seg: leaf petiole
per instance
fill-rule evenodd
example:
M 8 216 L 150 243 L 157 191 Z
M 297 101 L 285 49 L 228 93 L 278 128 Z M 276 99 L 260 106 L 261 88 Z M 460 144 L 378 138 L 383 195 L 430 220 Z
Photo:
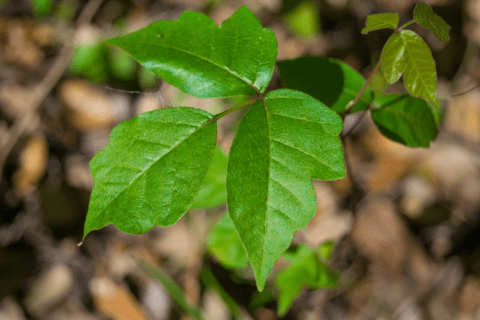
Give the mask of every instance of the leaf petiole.
M 403 29 L 412 24 L 416 22 L 415 20 L 411 20 L 409 21 L 396 30 L 398 32 L 402 31 Z
M 257 98 L 253 100 L 249 100 L 238 105 L 234 107 L 220 113 L 215 115 L 212 119 L 213 121 L 217 120 L 222 117 L 225 116 L 230 113 L 254 103 L 255 102 L 261 98 Z

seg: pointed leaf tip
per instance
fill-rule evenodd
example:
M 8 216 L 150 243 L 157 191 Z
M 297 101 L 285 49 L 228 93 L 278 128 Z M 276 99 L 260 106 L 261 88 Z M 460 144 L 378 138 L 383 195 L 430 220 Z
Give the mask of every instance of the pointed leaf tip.
M 440 40 L 446 42 L 450 41 L 449 35 L 449 31 L 451 27 L 447 22 L 434 12 L 431 6 L 422 1 L 417 4 L 414 11 L 414 18 L 416 22 L 425 28 L 433 32 L 436 37 Z
M 289 246 L 296 230 L 304 228 L 316 213 L 315 195 L 311 179 L 333 180 L 344 177 L 345 173 L 342 147 L 338 135 L 342 128 L 342 120 L 335 112 L 317 100 L 299 91 L 285 89 L 269 92 L 263 101 L 258 101 L 250 107 L 241 122 L 231 147 L 227 169 L 227 200 L 228 210 L 243 243 L 255 274 L 258 289 L 263 290 L 267 276 L 274 263 Z
M 169 20 L 157 21 L 143 29 L 121 37 L 107 40 L 107 42 L 118 46 L 128 52 L 141 64 L 161 77 L 167 82 L 187 93 L 198 98 L 228 97 L 242 95 L 255 95 L 259 92 L 264 92 L 273 74 L 273 68 L 277 53 L 277 43 L 274 33 L 270 30 L 262 27 L 257 17 L 243 5 L 233 15 L 218 26 L 209 18 L 203 14 L 191 11 L 186 11 L 175 21 Z

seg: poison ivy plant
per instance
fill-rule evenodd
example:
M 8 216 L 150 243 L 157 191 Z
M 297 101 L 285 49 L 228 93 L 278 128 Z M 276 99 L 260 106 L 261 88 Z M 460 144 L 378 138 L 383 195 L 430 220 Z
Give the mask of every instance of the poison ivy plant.
M 277 62 L 283 84 L 289 88 L 298 90 L 306 93 L 324 103 L 339 114 L 343 113 L 349 102 L 353 100 L 365 83 L 365 79 L 351 67 L 339 60 L 317 57 L 302 57 L 296 59 L 280 61 Z M 355 112 L 367 109 L 370 104 L 373 100 L 373 93 L 368 87 L 353 108 L 351 112 Z
M 438 127 L 433 108 L 429 106 L 429 103 L 421 99 L 402 94 L 394 94 L 385 96 L 377 96 L 375 100 L 376 107 L 372 109 L 372 119 L 382 134 L 391 139 L 410 147 L 428 147 L 431 141 L 435 140 L 438 132 Z
M 215 207 L 220 205 L 226 203 L 226 190 L 225 188 L 226 172 L 228 157 L 226 153 L 221 148 L 217 147 L 213 159 L 202 186 L 197 195 L 191 208 L 194 209 Z
M 402 30 L 401 32 L 393 34 L 387 41 L 383 49 L 381 57 L 381 62 L 382 70 L 388 83 L 394 83 L 399 80 L 403 72 L 404 77 L 404 83 L 407 90 L 413 97 L 420 97 L 430 102 L 438 108 L 437 93 L 437 83 L 435 67 L 435 62 L 428 46 L 421 37 L 412 31 L 408 30 Z
M 333 242 L 326 242 L 319 247 L 316 252 L 304 245 L 298 247 L 296 251 L 292 253 L 284 253 L 283 258 L 289 260 L 291 265 L 282 271 L 278 276 L 276 280 L 276 285 L 279 289 L 278 306 L 278 312 L 279 316 L 283 316 L 287 312 L 294 300 L 300 293 L 303 287 L 307 287 L 311 289 L 330 288 L 337 287 L 338 277 L 328 266 L 333 247 Z
M 448 33 L 451 27 L 439 16 L 435 14 L 430 6 L 424 2 L 419 2 L 416 7 L 414 11 L 414 18 L 416 22 L 425 28 L 433 32 L 436 37 L 440 40 L 446 42 L 450 40 Z
M 397 13 L 382 13 L 380 14 L 373 14 L 368 16 L 367 19 L 365 28 L 361 32 L 365 34 L 371 31 L 383 29 L 387 28 L 396 29 L 398 26 L 399 21 L 399 17 Z
M 372 74 L 381 67 L 387 81 L 393 84 L 403 73 L 405 86 L 411 95 L 375 96 L 368 86 L 373 76 L 367 80 L 343 62 L 328 58 L 307 57 L 277 62 L 286 89 L 266 91 L 272 77 L 277 51 L 276 38 L 271 30 L 263 28 L 258 19 L 244 6 L 219 26 L 202 14 L 186 10 L 176 21 L 158 21 L 143 29 L 108 41 L 124 50 L 147 69 L 188 94 L 201 98 L 248 96 L 252 98 L 216 115 L 189 107 L 168 108 L 152 111 L 120 124 L 112 131 L 109 144 L 94 157 L 90 165 L 95 182 L 84 229 L 84 237 L 91 231 L 112 224 L 122 231 L 136 234 L 146 232 L 157 225 L 164 226 L 174 224 L 189 208 L 212 207 L 227 201 L 228 216 L 221 220 L 209 238 L 210 250 L 223 262 L 236 257 L 229 267 L 243 267 L 248 259 L 254 272 L 258 289 L 263 291 L 270 269 L 289 246 L 296 230 L 304 228 L 316 213 L 316 201 L 311 179 L 334 180 L 345 176 L 343 149 L 339 135 L 343 127 L 342 119 L 349 113 L 371 109 L 373 120 L 385 136 L 409 146 L 427 146 L 436 136 L 439 123 L 435 64 L 428 46 L 417 34 L 405 29 L 413 20 L 398 28 L 398 14 L 370 15 L 364 33 L 386 27 L 395 30 L 383 49 L 380 61 Z M 228 156 L 216 148 L 216 121 L 225 115 L 248 106 L 239 126 Z M 449 30 L 421 4 L 416 9 L 416 21 L 442 36 Z M 292 265 L 297 271 L 287 271 L 276 283 L 291 282 L 300 270 L 311 270 L 310 262 L 316 254 L 302 248 L 302 255 Z M 333 282 L 312 281 L 307 271 L 292 292 L 298 292 L 298 284 L 319 288 Z M 285 312 L 295 295 L 282 294 L 281 311 Z

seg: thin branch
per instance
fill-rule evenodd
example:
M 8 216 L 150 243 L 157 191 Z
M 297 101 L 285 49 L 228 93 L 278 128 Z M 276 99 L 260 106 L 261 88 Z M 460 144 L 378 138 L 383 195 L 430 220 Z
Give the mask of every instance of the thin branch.
M 81 27 L 90 22 L 93 17 L 99 8 L 103 0 L 90 0 L 80 14 L 75 24 L 76 32 L 68 43 L 63 46 L 56 60 L 40 84 L 35 87 L 31 96 L 28 104 L 32 106 L 31 111 L 22 117 L 17 118 L 7 133 L 0 142 L 0 173 L 0 177 L 2 176 L 4 165 L 13 148 L 19 140 L 32 125 L 37 115 L 37 112 L 43 102 L 47 97 L 60 79 L 68 66 L 73 46 L 73 42 L 77 35 Z
M 254 103 L 255 102 L 261 98 L 257 98 L 257 99 L 247 101 L 240 104 L 225 111 L 218 114 L 213 117 L 213 120 L 216 120 L 230 113 L 247 106 Z
M 396 30 L 396 32 L 400 32 L 401 31 L 408 26 L 416 22 L 415 20 L 411 20 L 409 21 Z
M 342 114 L 342 118 L 344 119 L 345 117 L 353 108 L 360 99 L 366 89 L 376 73 L 380 67 L 381 63 L 380 59 L 369 77 L 366 81 L 361 89 L 356 96 L 353 101 L 350 102 L 345 110 Z

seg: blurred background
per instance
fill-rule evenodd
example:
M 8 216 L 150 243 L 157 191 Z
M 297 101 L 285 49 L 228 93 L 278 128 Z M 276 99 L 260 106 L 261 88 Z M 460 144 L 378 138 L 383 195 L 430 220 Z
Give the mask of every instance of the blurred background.
M 257 292 L 250 268 L 227 268 L 207 249 L 208 232 L 226 211 L 224 203 L 209 210 L 194 209 L 172 227 L 156 228 L 144 235 L 131 236 L 110 227 L 90 233 L 79 248 L 93 180 L 88 166 L 92 156 L 107 144 L 110 131 L 118 123 L 155 109 L 185 105 L 218 113 L 238 103 L 239 99 L 196 99 L 176 89 L 136 63 L 124 52 L 102 41 L 137 30 L 159 19 L 176 19 L 185 9 L 204 13 L 219 24 L 244 4 L 259 18 L 263 26 L 273 30 L 278 40 L 278 60 L 314 55 L 341 59 L 367 78 L 380 56 L 381 50 L 391 31 L 385 30 L 360 34 L 368 14 L 398 11 L 401 25 L 412 19 L 415 0 L 223 0 L 0 0 L 0 320 L 47 319 L 99 320 L 104 319 L 189 319 L 168 292 L 168 288 L 145 272 L 136 259 L 140 257 L 162 268 L 164 277 L 171 277 L 208 319 L 277 319 L 277 290 L 272 279 L 263 293 Z M 411 149 L 384 138 L 366 116 L 347 139 L 346 152 L 351 168 L 351 177 L 331 182 L 313 181 L 317 195 L 317 215 L 306 228 L 297 232 L 292 245 L 305 244 L 314 249 L 327 240 L 335 243 L 330 266 L 341 274 L 337 288 L 317 290 L 304 289 L 284 319 L 480 319 L 480 86 L 480 0 L 431 0 L 426 2 L 451 26 L 449 43 L 439 42 L 432 33 L 413 24 L 410 28 L 422 36 L 431 48 L 438 73 L 438 93 L 445 116 L 437 140 L 427 149 Z M 219 120 L 218 145 L 227 153 L 242 114 L 233 113 Z M 402 82 L 388 86 L 379 72 L 371 84 L 373 91 L 404 92 Z M 268 90 L 282 87 L 277 70 Z M 345 128 L 359 120 L 360 113 L 346 117 Z M 286 264 L 281 259 L 272 272 L 275 276 Z

